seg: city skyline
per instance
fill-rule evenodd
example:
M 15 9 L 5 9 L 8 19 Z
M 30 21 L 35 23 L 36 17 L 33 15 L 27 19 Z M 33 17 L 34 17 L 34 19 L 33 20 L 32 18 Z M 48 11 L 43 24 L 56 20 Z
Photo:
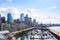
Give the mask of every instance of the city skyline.
M 16 19 L 13 19 L 12 14 L 10 13 L 7 14 L 7 20 L 5 16 L 3 16 L 0 14 L 0 18 L 3 18 L 4 21 L 7 21 L 9 24 L 10 22 L 18 21 L 19 20 L 19 22 L 24 22 L 24 21 L 28 21 L 29 20 L 29 21 L 32 21 L 35 20 L 36 23 L 36 20 L 31 18 L 31 17 L 30 18 L 28 14 L 26 14 L 26 15 L 23 13 L 20 14 L 20 17 Z M 25 15 L 25 16 L 24 16 Z M 4 18 L 3 17 L 4 17 Z M 1 21 L 2 21 L 2 20 Z
M 60 7 L 59 2 L 60 0 L 0 0 L 0 7 L 1 11 L 0 9 L 0 14 L 3 14 L 1 15 L 6 17 L 7 13 L 10 12 L 11 12 L 12 15 L 14 19 L 15 19 L 19 18 L 21 13 L 28 14 L 30 18 L 31 16 L 32 18 L 37 20 L 40 24 L 41 22 L 46 23 L 60 23 L 59 19 L 60 21 L 60 15 L 59 17 L 60 13 L 59 15 L 60 11 L 59 13 Z

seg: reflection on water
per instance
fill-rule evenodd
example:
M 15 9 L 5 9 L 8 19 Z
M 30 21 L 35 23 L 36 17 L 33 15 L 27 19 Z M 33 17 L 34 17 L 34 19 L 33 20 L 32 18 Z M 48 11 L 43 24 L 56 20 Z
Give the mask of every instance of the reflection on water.
M 43 31 L 39 30 L 33 30 L 27 33 L 21 37 L 16 40 L 54 40 L 54 37 L 50 32 L 42 30 Z

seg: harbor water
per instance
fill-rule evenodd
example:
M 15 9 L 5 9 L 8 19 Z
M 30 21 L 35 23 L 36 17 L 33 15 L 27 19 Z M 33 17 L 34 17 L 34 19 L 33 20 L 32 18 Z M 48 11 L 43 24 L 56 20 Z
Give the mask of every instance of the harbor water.
M 50 32 L 46 31 L 42 30 L 44 31 L 40 30 L 36 29 L 37 30 L 33 30 L 27 33 L 21 37 L 20 37 L 16 40 L 55 40 L 55 38 Z M 58 32 L 60 32 L 59 28 L 60 30 L 60 27 L 51 27 L 48 29 L 54 30 Z

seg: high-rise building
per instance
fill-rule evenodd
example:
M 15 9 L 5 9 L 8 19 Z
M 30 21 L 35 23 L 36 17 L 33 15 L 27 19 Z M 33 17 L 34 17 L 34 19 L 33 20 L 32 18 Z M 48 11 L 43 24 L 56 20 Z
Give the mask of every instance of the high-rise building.
M 1 22 L 3 23 L 7 22 L 5 20 L 5 17 L 1 17 Z
M 29 17 L 28 19 L 29 23 L 30 26 L 32 24 L 32 20 L 30 19 L 33 19 Z
M 8 23 L 13 21 L 12 15 L 9 13 L 7 15 L 7 21 Z
M 0 15 L 0 31 L 1 29 L 1 13 Z
M 29 22 L 33 21 L 30 19 L 33 19 L 29 17 Z
M 1 21 L 1 13 L 0 15 L 0 23 Z
M 33 25 L 36 26 L 36 19 L 33 19 Z
M 33 19 L 33 22 L 36 23 L 36 21 L 37 20 Z
M 28 17 L 28 15 L 26 14 L 27 19 Z
M 0 17 L 1 19 L 1 15 L 0 13 Z
M 26 13 L 25 22 L 26 23 L 28 24 L 29 18 L 28 20 L 28 15 Z
M 24 21 L 25 20 L 23 12 L 20 16 L 20 22 Z
M 14 22 L 15 23 L 20 23 L 20 20 L 19 19 L 15 19 Z

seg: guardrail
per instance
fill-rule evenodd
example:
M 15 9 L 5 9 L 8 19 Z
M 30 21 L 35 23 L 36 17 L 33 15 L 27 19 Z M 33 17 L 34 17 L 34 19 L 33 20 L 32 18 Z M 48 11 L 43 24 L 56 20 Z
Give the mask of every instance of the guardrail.
M 54 35 L 57 40 L 60 40 L 60 33 L 54 30 L 48 30 L 50 33 Z

